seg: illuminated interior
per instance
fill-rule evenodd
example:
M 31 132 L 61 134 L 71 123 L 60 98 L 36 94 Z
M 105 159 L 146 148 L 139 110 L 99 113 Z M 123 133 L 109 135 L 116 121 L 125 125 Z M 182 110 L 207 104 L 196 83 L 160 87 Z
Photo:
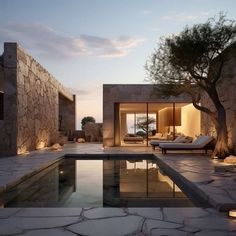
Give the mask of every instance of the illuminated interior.
M 120 103 L 115 105 L 115 135 L 114 139 L 116 146 L 148 146 L 150 140 L 154 139 L 157 140 L 172 140 L 181 135 L 189 136 L 193 138 L 201 133 L 200 128 L 201 117 L 200 116 L 200 111 L 194 108 L 191 103 Z

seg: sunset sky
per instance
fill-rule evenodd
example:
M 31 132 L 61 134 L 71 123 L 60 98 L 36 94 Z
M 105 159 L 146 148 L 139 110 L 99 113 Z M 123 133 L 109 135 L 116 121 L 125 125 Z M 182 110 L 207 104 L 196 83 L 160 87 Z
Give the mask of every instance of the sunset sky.
M 153 51 L 160 37 L 180 32 L 186 25 L 204 22 L 221 11 L 226 12 L 229 19 L 236 19 L 236 0 L 131 0 L 25 0 L 0 0 L 0 54 L 3 50 L 3 42 L 10 41 L 19 43 L 60 82 L 77 94 L 78 124 L 84 116 L 94 116 L 97 122 L 102 122 L 102 83 L 144 83 L 145 75 L 144 65 L 148 57 Z

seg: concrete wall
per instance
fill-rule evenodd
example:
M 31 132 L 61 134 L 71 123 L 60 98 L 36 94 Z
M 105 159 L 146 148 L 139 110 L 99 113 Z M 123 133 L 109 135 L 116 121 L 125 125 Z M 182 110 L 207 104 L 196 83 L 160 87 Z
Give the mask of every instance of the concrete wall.
M 191 102 L 188 97 L 184 96 L 175 97 L 171 97 L 168 99 L 163 99 L 152 96 L 152 91 L 153 87 L 152 85 L 138 84 L 104 84 L 103 87 L 103 146 L 114 146 L 114 133 L 115 127 L 114 122 L 115 118 L 114 116 L 115 104 L 123 102 L 179 102 Z
M 4 120 L 2 123 L 0 137 L 1 142 L 0 147 L 0 153 L 4 155 L 13 155 L 23 153 L 26 151 L 33 150 L 47 146 L 57 141 L 59 135 L 58 131 L 59 125 L 58 116 L 59 118 L 59 93 L 72 103 L 71 107 L 74 107 L 75 99 L 68 91 L 33 58 L 26 53 L 17 43 L 4 43 L 4 50 L 3 58 L 4 62 Z M 75 120 L 75 114 L 74 110 L 69 108 L 68 113 L 73 121 Z
M 218 90 L 221 102 L 222 102 L 226 110 L 226 115 L 228 131 L 228 139 L 230 147 L 234 149 L 236 154 L 236 57 L 235 53 L 228 53 L 228 59 L 223 68 L 223 71 L 221 77 L 221 82 L 218 87 Z M 201 120 L 201 127 L 202 133 L 209 134 L 215 136 L 216 134 L 213 124 L 208 116 L 204 113 L 202 113 Z M 201 101 L 202 105 L 203 105 L 214 110 L 214 107 L 207 95 L 204 95 Z

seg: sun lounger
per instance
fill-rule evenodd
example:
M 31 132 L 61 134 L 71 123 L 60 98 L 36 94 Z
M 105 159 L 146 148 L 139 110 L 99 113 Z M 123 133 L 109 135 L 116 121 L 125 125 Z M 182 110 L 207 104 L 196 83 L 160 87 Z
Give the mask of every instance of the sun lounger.
M 150 140 L 149 144 L 152 145 L 153 150 L 155 150 L 155 147 L 161 145 L 159 144 L 168 143 L 188 143 L 192 142 L 192 138 L 188 136 L 181 135 L 179 136 L 174 140 L 170 141 L 172 140 Z
M 190 143 L 163 143 L 159 144 L 159 146 L 162 150 L 162 153 L 166 154 L 167 152 L 167 150 L 205 150 L 205 153 L 207 153 L 207 150 L 213 150 L 213 144 L 212 146 L 213 139 L 212 137 L 204 135 L 200 135 L 194 142 Z

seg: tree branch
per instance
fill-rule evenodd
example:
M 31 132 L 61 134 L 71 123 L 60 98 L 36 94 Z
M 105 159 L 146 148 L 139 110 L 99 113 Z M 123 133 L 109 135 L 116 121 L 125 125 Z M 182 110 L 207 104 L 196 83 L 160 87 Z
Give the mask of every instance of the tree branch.
M 215 84 L 219 79 L 221 75 L 222 70 L 224 62 L 221 60 L 220 66 L 218 70 L 216 75 L 213 80 L 213 84 Z
M 193 93 L 189 92 L 190 95 L 192 99 L 192 103 L 195 108 L 207 114 L 211 117 L 212 122 L 215 124 L 217 124 L 217 122 L 216 113 L 211 111 L 209 108 L 202 106 L 197 103 L 199 103 L 201 98 L 201 94 L 199 93 L 195 94 L 197 93 Z

